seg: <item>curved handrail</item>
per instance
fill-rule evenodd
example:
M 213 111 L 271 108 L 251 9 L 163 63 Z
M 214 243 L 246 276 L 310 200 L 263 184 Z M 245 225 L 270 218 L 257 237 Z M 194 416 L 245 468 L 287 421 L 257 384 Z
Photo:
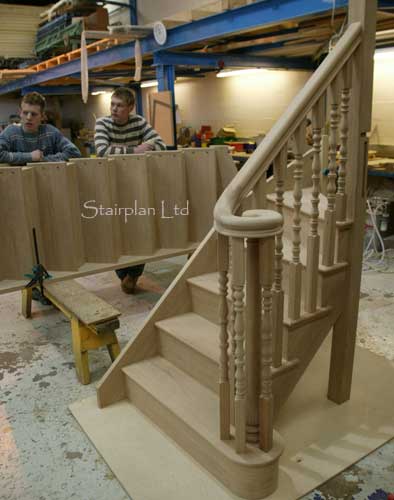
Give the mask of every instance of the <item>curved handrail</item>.
M 278 154 L 290 137 L 305 118 L 306 114 L 324 93 L 328 86 L 342 68 L 361 42 L 362 28 L 360 22 L 351 24 L 333 49 L 297 95 L 255 151 L 222 194 L 216 204 L 214 211 L 214 227 L 220 234 L 231 235 L 243 231 L 249 238 L 255 233 L 255 237 L 268 236 L 278 231 L 278 219 L 269 211 L 257 217 L 242 217 L 233 214 L 245 196 L 250 191 Z

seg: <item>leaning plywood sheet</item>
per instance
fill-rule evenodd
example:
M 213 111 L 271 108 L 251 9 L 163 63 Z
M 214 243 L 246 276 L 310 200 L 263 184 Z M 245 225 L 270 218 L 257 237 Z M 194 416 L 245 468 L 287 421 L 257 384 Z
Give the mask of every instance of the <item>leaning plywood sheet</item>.
M 30 273 L 34 262 L 32 240 L 32 230 L 29 218 L 29 214 L 26 209 L 25 204 L 23 184 L 23 170 L 19 167 L 5 167 L 0 169 L 0 203 L 1 225 L 0 262 L 0 279 L 11 279 L 17 276 L 22 276 L 26 273 Z
M 185 160 L 187 187 L 187 198 L 189 202 L 189 214 L 188 218 L 189 226 L 189 237 L 190 241 L 200 241 L 204 238 L 211 227 L 212 223 L 212 216 L 217 197 L 218 186 L 217 185 L 217 180 L 216 158 L 215 151 L 207 148 L 192 148 L 183 151 Z
M 120 232 L 119 219 L 114 213 L 116 194 L 115 176 L 112 170 L 111 161 L 106 159 L 80 159 L 72 161 L 77 167 L 80 208 L 85 260 L 87 262 L 112 262 L 117 260 L 121 254 Z
M 158 230 L 160 245 L 163 248 L 177 248 L 187 246 L 188 242 L 188 203 L 186 189 L 186 184 L 185 165 L 184 158 L 181 152 L 168 152 L 155 152 L 147 155 L 147 159 L 153 181 L 154 198 L 156 217 L 155 217 Z
M 122 155 L 120 156 L 113 156 L 117 190 L 117 195 L 116 199 L 117 205 L 122 211 L 118 218 L 120 226 L 122 246 L 122 254 L 126 255 L 139 254 L 152 254 L 158 246 L 157 242 L 153 191 L 152 188 L 152 182 L 149 172 L 146 155 Z
M 76 270 L 85 262 L 81 226 L 80 205 L 78 191 L 78 179 L 75 165 L 60 163 L 53 163 L 37 164 L 34 169 L 39 207 L 40 225 L 40 237 L 43 243 L 42 254 L 42 260 L 47 269 L 66 270 Z
M 159 134 L 167 145 L 170 146 L 174 145 L 174 123 L 172 99 L 172 93 L 168 91 L 159 92 L 150 94 L 150 121 L 153 127 Z

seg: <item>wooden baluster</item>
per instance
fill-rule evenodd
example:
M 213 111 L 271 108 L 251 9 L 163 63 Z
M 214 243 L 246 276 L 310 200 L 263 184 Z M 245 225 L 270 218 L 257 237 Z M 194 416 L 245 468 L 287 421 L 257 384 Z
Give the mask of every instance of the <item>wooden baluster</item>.
M 335 244 L 336 214 L 336 195 L 337 163 L 336 164 L 337 133 L 339 120 L 338 107 L 338 77 L 331 84 L 328 90 L 329 100 L 331 104 L 330 115 L 329 148 L 329 168 L 327 192 L 327 208 L 325 215 L 324 240 L 322 262 L 326 266 L 330 266 L 334 264 Z
M 273 293 L 273 367 L 280 367 L 282 363 L 282 358 L 287 358 L 287 346 L 283 346 L 283 321 L 284 299 L 284 293 L 282 284 L 283 264 L 283 247 L 282 232 L 275 237 L 275 267 Z M 283 215 L 284 184 L 285 180 L 287 160 L 287 143 L 274 161 L 274 177 L 276 186 L 275 188 L 276 198 L 275 203 L 277 212 Z
M 220 347 L 219 370 L 219 387 L 220 409 L 220 439 L 225 440 L 230 439 L 230 396 L 229 371 L 229 366 L 228 349 L 229 345 L 228 336 L 228 314 L 227 293 L 229 258 L 229 252 L 228 237 L 218 234 L 218 260 L 219 282 L 219 292 L 220 296 L 219 313 L 220 335 L 219 343 Z
M 235 352 L 236 348 L 235 339 L 234 325 L 235 321 L 234 298 L 234 291 L 230 282 L 230 286 L 228 288 L 228 295 L 231 294 L 231 300 L 229 310 L 229 317 L 228 315 L 229 323 L 230 344 L 229 357 L 229 371 L 230 393 L 230 423 L 234 425 L 235 419 L 235 410 L 234 406 L 235 390 Z M 232 250 L 231 239 L 228 240 L 229 246 L 229 275 L 232 276 L 233 262 L 233 257 Z
M 291 321 L 300 318 L 301 304 L 302 265 L 300 260 L 301 244 L 301 218 L 303 162 L 302 155 L 305 142 L 305 124 L 303 123 L 297 130 L 294 135 L 295 154 L 294 167 L 294 190 L 293 194 L 294 200 L 293 231 L 292 254 L 292 261 L 289 265 L 289 303 L 288 314 Z
M 316 312 L 317 302 L 317 285 L 318 279 L 319 257 L 320 237 L 318 233 L 319 204 L 321 163 L 320 159 L 321 145 L 321 130 L 324 124 L 324 100 L 321 98 L 314 106 L 312 112 L 313 146 L 312 177 L 312 196 L 311 200 L 312 210 L 310 222 L 310 233 L 307 240 L 307 254 L 306 277 L 306 299 L 305 310 L 310 313 Z
M 257 182 L 254 188 L 253 192 L 253 196 L 252 209 L 263 209 L 267 208 L 266 192 L 267 184 L 267 172 L 265 171 Z
M 351 79 L 351 64 L 348 62 L 343 69 L 341 75 L 343 83 L 343 86 L 341 94 L 341 102 L 340 109 L 341 113 L 340 130 L 340 154 L 338 178 L 338 188 L 336 198 L 337 221 L 344 221 L 346 218 L 346 175 L 348 156 L 348 140 L 349 120 L 348 116 L 349 112 L 349 108 Z
M 245 340 L 244 323 L 244 290 L 245 276 L 244 253 L 244 240 L 240 238 L 232 238 L 233 264 L 232 285 L 234 302 L 233 304 L 235 316 L 234 325 L 235 341 L 236 347 L 234 356 L 235 360 L 235 441 L 236 453 L 242 453 L 245 451 L 246 439 L 246 386 L 245 363 L 245 353 L 244 344 Z
M 260 339 L 261 317 L 261 289 L 259 275 L 259 243 L 257 239 L 247 239 L 246 280 L 246 339 L 245 343 L 246 361 L 247 394 L 246 401 L 246 441 L 255 443 L 259 441 L 259 404 L 260 382 Z
M 263 240 L 260 241 L 260 277 L 262 288 L 262 310 L 261 333 L 261 365 L 260 416 L 260 448 L 264 451 L 268 452 L 272 447 L 273 443 L 273 406 L 272 383 L 271 367 L 272 363 L 272 294 L 271 289 L 274 277 L 274 251 L 275 242 L 274 238 Z

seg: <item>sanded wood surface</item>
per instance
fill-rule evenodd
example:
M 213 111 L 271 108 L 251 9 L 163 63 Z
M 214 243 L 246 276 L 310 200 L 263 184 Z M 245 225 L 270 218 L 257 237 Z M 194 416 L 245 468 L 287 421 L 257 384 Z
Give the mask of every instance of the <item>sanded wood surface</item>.
M 155 152 L 143 155 L 126 155 L 93 159 L 75 159 L 69 164 L 61 162 L 31 164 L 24 168 L 3 166 L 1 170 L 0 190 L 7 192 L 1 199 L 2 213 L 11 213 L 7 218 L 8 244 L 32 234 L 32 227 L 36 228 L 37 239 L 41 262 L 56 279 L 80 276 L 154 260 L 167 256 L 191 252 L 211 228 L 215 201 L 235 173 L 235 168 L 225 147 L 211 149 L 194 149 L 187 152 Z M 31 271 L 33 262 L 30 257 L 22 268 L 11 261 L 20 259 L 18 252 L 24 253 L 28 245 L 22 242 L 15 251 L 8 249 L 3 260 L 6 274 L 0 269 L 0 293 L 19 289 L 26 284 L 24 274 Z M 13 194 L 8 193 L 7 181 L 18 173 L 23 172 L 21 184 Z
M 153 187 L 155 208 L 157 216 L 156 221 L 159 236 L 160 246 L 164 248 L 174 248 L 186 246 L 188 241 L 188 226 L 186 181 L 185 164 L 183 156 L 181 152 L 168 152 L 155 152 L 148 155 L 147 159 L 154 183 Z M 180 209 L 185 210 L 185 215 L 175 212 Z
M 106 159 L 78 159 L 73 161 L 77 167 L 81 219 L 85 262 L 112 262 L 117 260 L 121 254 L 120 241 L 120 217 L 107 215 L 107 211 L 113 209 L 115 202 L 115 178 L 111 173 L 112 167 L 111 162 Z M 98 207 L 104 207 L 103 215 L 95 213 Z
M 44 288 L 54 297 L 58 303 L 73 314 L 83 323 L 87 325 L 94 325 L 118 317 L 121 312 L 103 300 L 87 290 L 80 284 L 73 280 L 69 280 L 64 282 L 58 282 L 44 281 Z
M 31 272 L 34 260 L 32 242 L 32 234 L 27 212 L 24 206 L 23 173 L 20 167 L 4 167 L 0 169 L 0 203 L 1 225 L 0 264 L 0 278 L 5 279 Z M 23 207 L 23 210 L 16 210 L 19 206 Z
M 56 163 L 38 164 L 33 168 L 36 179 L 37 198 L 39 206 L 40 228 L 40 237 L 43 243 L 43 248 L 40 248 L 43 263 L 47 269 L 55 269 L 67 271 L 77 270 L 85 260 L 81 226 L 80 207 L 76 166 L 60 162 Z
M 146 155 L 118 155 L 112 157 L 115 165 L 116 173 L 116 187 L 117 191 L 116 200 L 119 207 L 130 209 L 131 215 L 119 218 L 121 236 L 122 254 L 152 254 L 158 246 L 155 219 L 156 215 L 144 215 L 145 212 L 149 214 L 154 206 L 154 202 L 151 177 Z
M 183 152 L 185 160 L 186 170 L 187 192 L 187 198 L 189 202 L 189 237 L 190 241 L 201 241 L 207 233 L 212 223 L 212 216 L 217 197 L 218 187 L 218 179 L 216 167 L 216 160 L 215 151 L 208 148 L 199 149 L 199 148 L 186 150 Z

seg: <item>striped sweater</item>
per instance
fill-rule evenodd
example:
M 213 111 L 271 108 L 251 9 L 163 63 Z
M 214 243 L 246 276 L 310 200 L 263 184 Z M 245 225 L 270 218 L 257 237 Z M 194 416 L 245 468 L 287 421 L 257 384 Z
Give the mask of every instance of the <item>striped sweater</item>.
M 111 154 L 132 154 L 135 147 L 143 143 L 147 143 L 152 144 L 155 150 L 165 150 L 166 146 L 164 142 L 158 134 L 147 122 L 144 117 L 134 114 L 129 116 L 128 122 L 123 125 L 116 125 L 111 117 L 105 117 L 101 118 L 96 121 L 95 138 L 96 155 L 101 157 Z
M 48 124 L 40 125 L 37 133 L 33 134 L 24 131 L 22 126 L 14 125 L 9 125 L 0 135 L 0 163 L 7 163 L 13 165 L 23 165 L 32 161 L 32 157 L 31 153 L 35 150 L 41 150 L 43 153 L 43 161 L 50 162 L 63 161 L 67 161 L 71 158 L 76 158 L 82 156 L 77 147 L 64 137 L 58 129 Z

